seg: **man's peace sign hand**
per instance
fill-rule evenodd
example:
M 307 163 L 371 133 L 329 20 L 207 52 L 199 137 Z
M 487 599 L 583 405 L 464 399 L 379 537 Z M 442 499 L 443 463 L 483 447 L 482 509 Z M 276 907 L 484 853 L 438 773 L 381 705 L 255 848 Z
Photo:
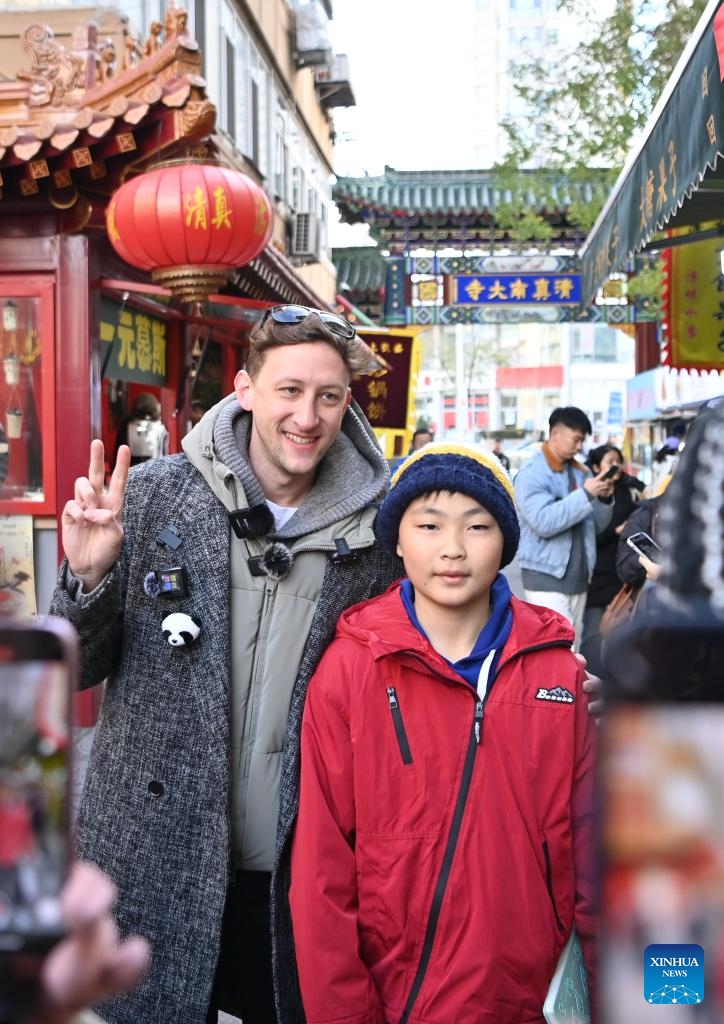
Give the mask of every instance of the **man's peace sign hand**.
M 91 444 L 88 478 L 78 478 L 75 483 L 74 498 L 67 502 L 62 514 L 62 538 L 64 550 L 72 573 L 82 581 L 85 593 L 94 589 L 117 561 L 123 539 L 122 510 L 130 463 L 130 449 L 125 444 L 120 447 L 107 492 L 105 486 L 104 444 L 96 438 Z

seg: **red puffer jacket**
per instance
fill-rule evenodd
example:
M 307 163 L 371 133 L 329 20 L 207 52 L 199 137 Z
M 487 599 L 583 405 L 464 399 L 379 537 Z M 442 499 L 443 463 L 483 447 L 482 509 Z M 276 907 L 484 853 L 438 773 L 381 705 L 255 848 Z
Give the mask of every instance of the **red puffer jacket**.
M 514 624 L 485 705 L 410 623 L 396 584 L 382 596 L 346 611 L 309 687 L 302 734 L 302 783 L 292 859 L 291 907 L 302 991 L 308 1024 L 519 1024 L 542 1021 L 542 1005 L 561 950 L 575 921 L 590 969 L 594 962 L 593 876 L 594 872 L 593 796 L 595 729 L 581 686 L 585 674 L 571 653 L 572 629 L 557 613 L 513 599 Z

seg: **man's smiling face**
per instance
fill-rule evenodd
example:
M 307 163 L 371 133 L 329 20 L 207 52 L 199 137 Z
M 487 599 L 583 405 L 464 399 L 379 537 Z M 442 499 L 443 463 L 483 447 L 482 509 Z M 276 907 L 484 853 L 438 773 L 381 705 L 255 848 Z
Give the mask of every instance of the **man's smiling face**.
M 261 368 L 253 379 L 243 370 L 236 375 L 235 392 L 242 407 L 253 415 L 249 454 L 250 462 L 267 498 L 281 504 L 298 503 L 313 486 L 317 467 L 339 434 L 342 420 L 351 399 L 349 373 L 342 358 L 332 345 L 320 341 L 273 347 L 266 351 Z

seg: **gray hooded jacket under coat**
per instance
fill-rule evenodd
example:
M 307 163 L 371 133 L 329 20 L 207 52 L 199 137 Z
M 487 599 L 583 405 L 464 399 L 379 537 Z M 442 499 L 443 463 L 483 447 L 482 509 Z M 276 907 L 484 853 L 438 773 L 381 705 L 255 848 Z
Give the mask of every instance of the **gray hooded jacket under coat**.
M 153 952 L 150 974 L 136 992 L 103 1005 L 102 1014 L 112 1024 L 204 1024 L 219 948 L 221 923 L 230 870 L 229 767 L 230 636 L 230 544 L 241 543 L 229 530 L 229 509 L 262 503 L 263 494 L 245 458 L 250 420 L 230 398 L 213 408 L 184 441 L 185 454 L 154 460 L 130 472 L 124 508 L 124 543 L 117 565 L 91 594 L 74 596 L 75 586 L 63 563 L 51 610 L 69 619 L 80 633 L 82 649 L 81 686 L 107 681 L 78 818 L 77 853 L 107 871 L 119 888 L 117 915 L 121 932 L 146 935 Z M 384 552 L 373 538 L 374 505 L 384 494 L 388 470 L 361 410 L 353 402 L 343 419 L 342 432 L 323 460 L 313 491 L 277 536 L 288 546 L 332 523 L 345 521 L 355 560 L 333 561 L 334 543 L 330 544 L 321 589 L 291 697 L 280 780 L 280 808 L 272 886 L 273 957 L 279 1023 L 304 1022 L 296 974 L 288 901 L 290 839 L 298 801 L 299 738 L 306 687 L 344 608 L 383 591 L 401 572 L 401 563 Z M 189 596 L 171 601 L 148 596 L 143 583 L 150 571 L 183 564 L 189 585 Z M 201 636 L 189 646 L 174 648 L 162 637 L 161 620 L 171 611 L 189 613 L 201 623 Z M 284 635 L 264 637 L 267 654 L 284 659 Z M 167 526 L 175 527 L 183 543 L 174 551 L 158 541 Z M 301 558 L 290 572 L 304 572 Z

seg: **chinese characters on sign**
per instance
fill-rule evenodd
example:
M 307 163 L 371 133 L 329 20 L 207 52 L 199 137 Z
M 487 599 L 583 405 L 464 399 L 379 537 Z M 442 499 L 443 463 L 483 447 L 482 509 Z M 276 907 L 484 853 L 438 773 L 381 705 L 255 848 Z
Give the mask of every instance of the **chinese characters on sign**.
M 707 170 L 717 165 L 724 135 L 724 84 L 721 80 L 716 38 L 718 18 L 721 32 L 721 8 L 703 32 L 643 145 L 608 201 L 605 212 L 589 236 L 582 253 L 583 271 L 583 305 L 588 304 L 610 272 L 620 269 L 629 255 L 637 251 L 672 218 L 676 217 L 678 210 L 699 187 L 705 193 Z
M 371 334 L 367 337 L 362 329 L 360 334 L 375 353 L 381 355 L 390 368 L 381 370 L 372 375 L 353 381 L 352 386 L 353 396 L 363 410 L 373 428 L 406 429 L 408 414 L 408 396 L 414 335 L 376 337 Z
M 530 304 L 579 305 L 581 293 L 581 280 L 578 274 L 530 274 L 520 273 L 508 275 L 480 275 L 470 276 L 454 275 L 446 278 L 449 303 L 455 305 L 475 304 L 514 305 Z
M 166 364 L 167 326 L 164 321 L 139 311 L 126 307 L 121 314 L 121 304 L 102 297 L 100 333 L 101 341 L 113 346 L 105 371 L 105 377 L 163 386 L 166 382 Z
M 719 273 L 719 252 L 722 240 L 713 239 L 685 244 L 665 252 L 669 285 L 666 311 L 668 362 L 672 367 L 699 369 L 724 368 L 724 278 Z

